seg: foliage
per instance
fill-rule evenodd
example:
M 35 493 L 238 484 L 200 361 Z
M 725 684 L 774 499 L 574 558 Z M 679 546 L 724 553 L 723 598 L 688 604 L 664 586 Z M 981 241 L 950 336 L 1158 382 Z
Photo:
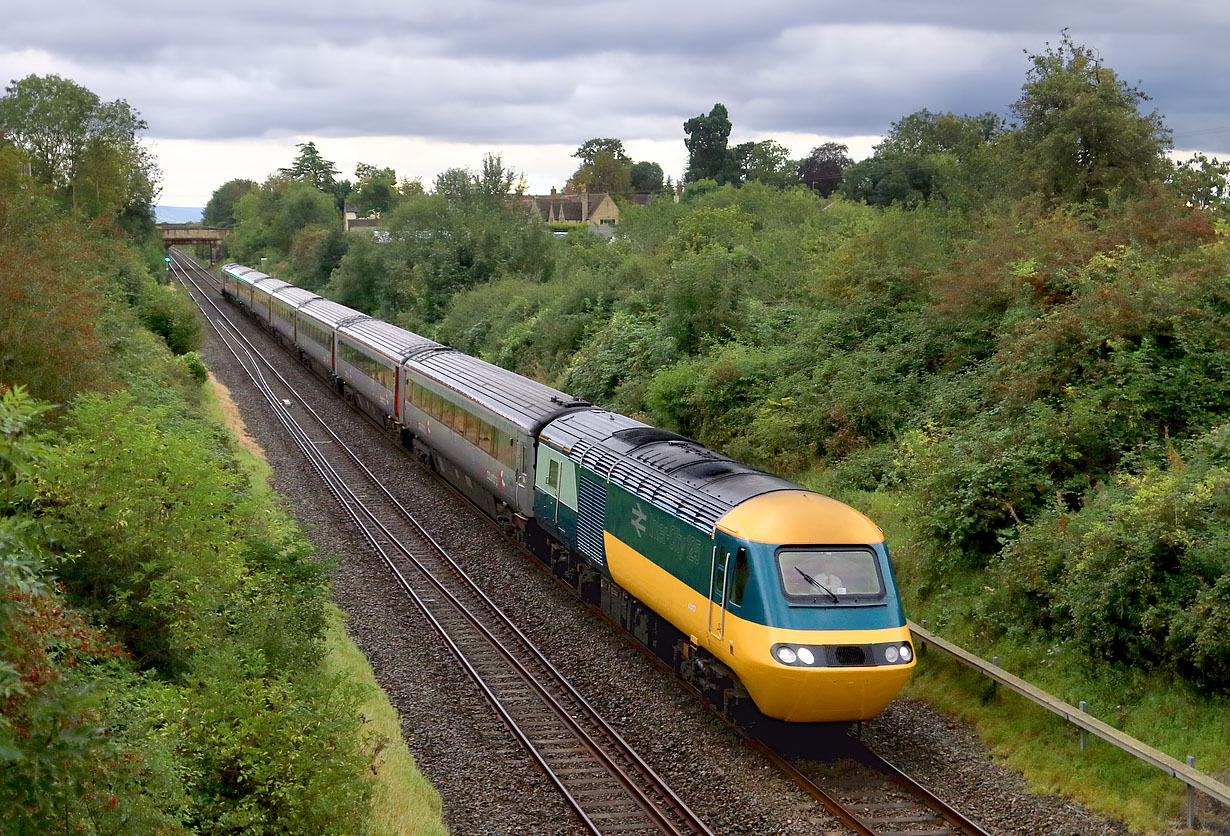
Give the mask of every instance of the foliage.
M 203 211 L 203 223 L 208 226 L 225 227 L 234 227 L 236 223 L 235 209 L 238 202 L 243 196 L 257 188 L 257 184 L 253 180 L 243 179 L 233 179 L 218 187 L 212 194 Z
M 395 171 L 391 168 L 379 168 L 370 164 L 360 163 L 356 166 L 355 179 L 355 187 L 349 201 L 360 217 L 366 217 L 373 214 L 378 216 L 389 211 L 400 199 Z
M 349 242 L 345 233 L 339 225 L 329 224 L 314 224 L 299 229 L 293 238 L 288 256 L 288 275 L 301 287 L 314 290 L 326 284 L 348 250 Z
M 613 158 L 621 162 L 630 163 L 631 159 L 627 155 L 621 141 L 615 138 L 594 138 L 585 141 L 572 156 L 581 160 L 583 165 L 591 165 L 600 153 L 608 154 Z
M 38 398 L 63 401 L 82 388 L 100 384 L 102 367 L 95 324 L 105 301 L 96 271 L 101 268 L 99 239 L 70 220 L 58 216 L 51 204 L 30 187 L 14 149 L 0 147 L 0 252 L 4 270 L 0 271 L 0 383 L 25 383 Z
M 480 171 L 474 172 L 467 168 L 451 168 L 437 176 L 435 183 L 435 193 L 452 201 L 466 203 L 479 201 L 494 205 L 501 202 L 515 191 L 520 195 L 524 190 L 524 175 L 503 164 L 502 154 L 489 153 L 484 154 Z
M 617 157 L 610 151 L 602 150 L 595 153 L 591 161 L 582 165 L 570 178 L 570 188 L 577 192 L 584 186 L 589 192 L 623 195 L 630 194 L 633 190 L 631 179 L 631 162 Z
M 195 323 L 184 295 L 156 281 L 140 242 L 123 236 L 129 218 L 85 220 L 27 176 L 18 149 L 0 144 L 0 256 L 4 261 L 0 332 L 0 803 L 7 814 L 3 831 L 21 835 L 50 833 L 357 833 L 369 818 L 367 772 L 373 749 L 363 745 L 357 708 L 361 687 L 322 670 L 326 570 L 275 505 L 259 500 L 231 454 L 227 433 L 197 416 L 199 383 L 207 374 L 196 354 L 171 355 L 194 344 Z M 34 427 L 51 406 L 31 399 L 22 383 L 65 404 L 53 431 Z
M 629 174 L 632 191 L 636 193 L 656 193 L 662 191 L 664 184 L 664 175 L 662 167 L 656 162 L 636 162 L 631 167 Z
M 324 158 L 316 147 L 314 142 L 298 143 L 299 153 L 289 167 L 279 169 L 278 173 L 288 179 L 304 183 L 326 193 L 332 193 L 339 171 L 334 163 Z
M 960 160 L 967 160 L 983 146 L 997 139 L 1004 131 L 1003 119 L 993 113 L 986 113 L 975 116 L 959 115 L 952 113 L 933 113 L 925 109 L 909 115 L 893 123 L 884 139 L 876 148 L 877 153 L 893 153 L 915 155 L 953 154 Z
M 1216 158 L 1210 159 L 1202 153 L 1197 154 L 1178 165 L 1169 178 L 1169 183 L 1185 201 L 1191 205 L 1220 212 L 1224 215 L 1230 204 L 1230 163 L 1221 162 Z
M 459 291 L 508 276 L 545 276 L 551 267 L 545 257 L 551 234 L 522 210 L 493 199 L 496 195 L 483 190 L 494 185 L 485 186 L 468 174 L 460 190 L 407 199 L 388 216 L 389 243 L 365 242 L 357 252 L 354 244 L 334 272 L 328 292 L 335 299 L 370 312 L 382 311 L 394 319 L 398 308 L 413 308 L 413 315 L 424 324 L 440 320 L 449 300 Z
M 925 156 L 891 152 L 880 153 L 853 165 L 845 170 L 840 192 L 851 199 L 863 201 L 873 206 L 886 207 L 894 205 L 909 207 L 921 205 L 929 200 L 936 188 L 936 171 L 934 165 Z
M 1230 625 L 1230 569 L 1225 560 L 1230 524 L 1230 429 L 1225 424 L 1191 440 L 1187 457 L 1172 448 L 1165 464 L 1150 466 L 1138 475 L 1123 474 L 1091 495 L 1086 504 L 1075 511 L 1059 505 L 1048 509 L 999 555 L 993 569 L 1000 592 L 985 608 L 988 618 L 1002 629 L 1038 628 L 1070 635 L 1095 655 L 1115 662 L 1166 664 L 1211 687 L 1224 688 L 1230 681 L 1230 655 L 1222 632 Z M 1004 606 L 1015 598 L 1028 602 L 1027 621 L 1021 621 L 1021 605 Z
M 11 83 L 0 100 L 0 135 L 22 148 L 31 160 L 34 179 L 51 188 L 61 204 L 90 218 L 105 214 L 142 213 L 148 218 L 159 173 L 150 153 L 138 143 L 137 134 L 148 126 L 124 99 L 104 103 L 96 94 L 69 80 L 53 74 L 45 76 L 31 75 Z
M 848 145 L 830 142 L 816 147 L 802 160 L 798 163 L 797 173 L 800 182 L 809 188 L 820 192 L 821 196 L 828 197 L 834 193 L 841 184 L 846 170 L 852 166 L 853 162 L 848 156 Z
M 1112 69 L 1104 66 L 1094 50 L 1074 43 L 1065 31 L 1061 42 L 1039 54 L 1029 54 L 1030 67 L 1021 97 L 1010 108 L 1021 124 L 1016 135 L 1023 149 L 1025 178 L 1040 192 L 1072 202 L 1094 201 L 1104 205 L 1115 190 L 1138 193 L 1144 184 L 1164 177 L 1169 167 L 1163 154 L 1170 145 L 1170 135 L 1156 111 L 1143 115 L 1139 107 L 1149 99 L 1143 92 L 1119 79 Z
M 799 183 L 798 163 L 789 158 L 789 149 L 774 140 L 743 143 L 731 150 L 734 166 L 739 170 L 739 182 L 756 181 L 769 185 L 783 188 Z
M 282 262 L 289 257 L 297 235 L 306 228 L 316 226 L 331 229 L 341 227 L 341 217 L 330 195 L 307 183 L 283 178 L 274 178 L 240 198 L 235 208 L 236 223 L 234 233 L 227 239 L 230 252 L 236 260 L 258 266 L 262 257 L 274 262 Z
M 718 102 L 707 115 L 699 115 L 684 122 L 685 144 L 689 153 L 688 167 L 684 177 L 689 184 L 704 179 L 713 179 L 719 184 L 734 181 L 738 176 L 727 146 L 732 126 L 725 106 Z

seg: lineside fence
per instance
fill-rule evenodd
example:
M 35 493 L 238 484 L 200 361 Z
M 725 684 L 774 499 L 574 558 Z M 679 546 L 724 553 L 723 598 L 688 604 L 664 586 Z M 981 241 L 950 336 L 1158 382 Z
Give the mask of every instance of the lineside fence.
M 1150 764 L 1185 783 L 1188 788 L 1187 823 L 1189 828 L 1193 826 L 1194 814 L 1193 790 L 1197 790 L 1230 807 L 1230 785 L 1225 784 L 1194 768 L 1194 758 L 1188 756 L 1186 764 L 1120 731 L 1087 713 L 1083 700 L 1080 707 L 1073 706 L 1039 689 L 999 667 L 997 658 L 989 662 L 930 632 L 925 625 L 906 621 L 921 651 L 930 646 L 940 651 L 1075 725 L 1081 729 L 1081 748 L 1084 748 L 1085 731 L 1090 733 Z

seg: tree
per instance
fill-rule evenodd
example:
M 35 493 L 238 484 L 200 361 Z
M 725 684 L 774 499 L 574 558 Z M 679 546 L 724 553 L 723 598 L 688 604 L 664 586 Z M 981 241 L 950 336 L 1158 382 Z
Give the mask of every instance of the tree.
M 352 206 L 360 216 L 379 215 L 388 212 L 396 203 L 400 196 L 398 192 L 396 174 L 393 168 L 380 168 L 364 163 L 359 163 L 356 168 L 355 177 L 355 188 L 351 197 Z
M 235 206 L 242 197 L 258 186 L 254 181 L 246 179 L 235 179 L 225 183 L 214 191 L 203 212 L 203 223 L 208 226 L 231 227 L 235 226 Z
M 828 197 L 841 185 L 844 172 L 854 164 L 848 155 L 848 146 L 840 143 L 830 142 L 813 148 L 809 155 L 799 162 L 797 171 L 800 181 L 810 189 L 817 191 L 824 197 Z
M 335 178 L 339 171 L 334 163 L 324 159 L 313 141 L 296 144 L 300 151 L 290 167 L 279 169 L 279 173 L 290 179 L 306 183 L 328 194 L 334 194 L 336 182 Z
M 884 140 L 876 147 L 876 151 L 920 155 L 947 153 L 955 154 L 959 159 L 965 159 L 978 148 L 992 141 L 1004 132 L 1003 120 L 997 115 L 989 112 L 977 116 L 959 115 L 951 113 L 936 114 L 924 109 L 901 119 L 893 124 Z
M 594 138 L 584 142 L 572 156 L 581 159 L 583 165 L 592 164 L 599 153 L 604 152 L 611 154 L 617 160 L 630 164 L 631 160 L 626 153 L 620 140 L 613 138 Z
M 1230 205 L 1230 163 L 1220 161 L 1216 158 L 1210 159 L 1202 153 L 1198 153 L 1189 159 L 1178 165 L 1169 179 L 1170 184 L 1189 205 L 1210 209 L 1225 211 Z
M 502 155 L 489 152 L 484 155 L 480 173 L 475 179 L 475 188 L 478 193 L 486 197 L 503 199 L 515 191 L 519 194 L 525 192 L 525 174 L 503 166 Z
M 92 218 L 110 211 L 119 214 L 144 210 L 146 215 L 157 190 L 158 169 L 151 155 L 138 143 L 137 134 L 148 126 L 124 99 L 103 103 L 95 93 L 55 74 L 44 76 L 31 75 L 6 87 L 0 102 L 0 133 L 29 154 L 33 178 L 54 190 L 65 205 Z
M 1143 92 L 1119 79 L 1113 70 L 1104 66 L 1094 50 L 1074 43 L 1065 30 L 1060 44 L 1039 54 L 1027 54 L 1031 63 L 1020 99 L 1011 106 L 1012 113 L 1021 121 L 1017 137 L 1023 150 L 1024 176 L 1038 192 L 1073 202 L 1105 202 L 1112 191 L 1119 189 L 1137 193 L 1144 183 L 1162 180 L 1170 170 L 1164 152 L 1171 146 L 1170 133 L 1156 111 L 1143 115 L 1138 108 L 1149 99 Z
M 253 263 L 263 256 L 279 261 L 289 256 L 296 235 L 308 226 L 341 227 L 341 217 L 331 196 L 306 183 L 280 178 L 272 178 L 259 188 L 249 192 L 237 202 L 235 210 L 235 231 L 228 240 L 230 251 L 238 260 Z
M 756 180 L 770 186 L 783 187 L 797 184 L 799 180 L 796 169 L 797 165 L 789 159 L 789 149 L 774 140 L 766 140 L 759 142 L 742 143 L 733 150 L 732 156 L 739 173 L 740 182 Z
M 116 254 L 104 250 L 79 224 L 58 215 L 48 198 L 30 182 L 16 148 L 0 145 L 0 270 L 0 388 L 24 383 L 37 398 L 65 402 L 81 389 L 98 385 L 103 378 L 105 345 L 96 333 L 106 301 L 99 276 L 105 274 L 107 261 Z
M 887 152 L 873 156 L 854 165 L 845 171 L 840 190 L 851 199 L 864 201 L 870 205 L 885 207 L 895 204 L 907 207 L 917 206 L 930 199 L 935 189 L 935 171 L 925 156 Z
M 633 190 L 630 173 L 631 165 L 627 158 L 620 159 L 611 150 L 601 150 L 595 154 L 592 161 L 582 166 L 571 178 L 570 183 L 574 190 L 579 190 L 583 184 L 588 191 L 597 193 L 628 194 Z
M 495 200 L 501 202 L 516 189 L 518 194 L 524 191 L 524 174 L 503 166 L 502 155 L 488 152 L 484 155 L 480 173 L 474 173 L 469 168 L 457 167 L 448 169 L 436 177 L 434 192 L 455 201 L 484 200 L 488 201 Z
M 664 180 L 664 173 L 662 167 L 655 162 L 637 162 L 631 166 L 629 174 L 632 191 L 636 193 L 656 193 L 663 190 Z
M 717 102 L 707 116 L 699 115 L 684 122 L 685 144 L 689 153 L 689 163 L 684 179 L 690 183 L 702 179 L 712 179 L 721 184 L 732 181 L 737 176 L 728 149 L 728 140 L 732 126 L 725 106 Z

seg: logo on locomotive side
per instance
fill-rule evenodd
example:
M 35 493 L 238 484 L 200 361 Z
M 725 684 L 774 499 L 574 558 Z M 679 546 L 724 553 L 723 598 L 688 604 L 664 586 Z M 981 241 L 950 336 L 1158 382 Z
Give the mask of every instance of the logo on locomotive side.
M 639 537 L 644 535 L 646 528 L 644 523 L 647 517 L 641 508 L 638 502 L 634 507 L 631 525 L 636 530 Z

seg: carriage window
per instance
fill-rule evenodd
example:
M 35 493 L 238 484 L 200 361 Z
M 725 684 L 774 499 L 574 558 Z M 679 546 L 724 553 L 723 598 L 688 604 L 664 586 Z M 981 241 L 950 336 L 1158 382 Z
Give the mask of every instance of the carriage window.
M 478 445 L 481 450 L 489 455 L 495 456 L 495 449 L 494 442 L 495 432 L 492 426 L 485 422 L 480 422 L 478 428 Z
M 477 416 L 467 411 L 463 411 L 464 431 L 464 435 L 471 444 L 478 445 L 479 425 L 480 421 Z
M 553 489 L 558 493 L 560 481 L 560 462 L 555 459 L 551 459 L 549 465 L 549 469 L 546 481 L 547 486 Z
M 811 549 L 783 548 L 777 555 L 783 589 L 788 597 L 802 599 L 811 603 L 835 603 L 856 598 L 883 597 L 884 591 L 875 554 L 868 549 Z

